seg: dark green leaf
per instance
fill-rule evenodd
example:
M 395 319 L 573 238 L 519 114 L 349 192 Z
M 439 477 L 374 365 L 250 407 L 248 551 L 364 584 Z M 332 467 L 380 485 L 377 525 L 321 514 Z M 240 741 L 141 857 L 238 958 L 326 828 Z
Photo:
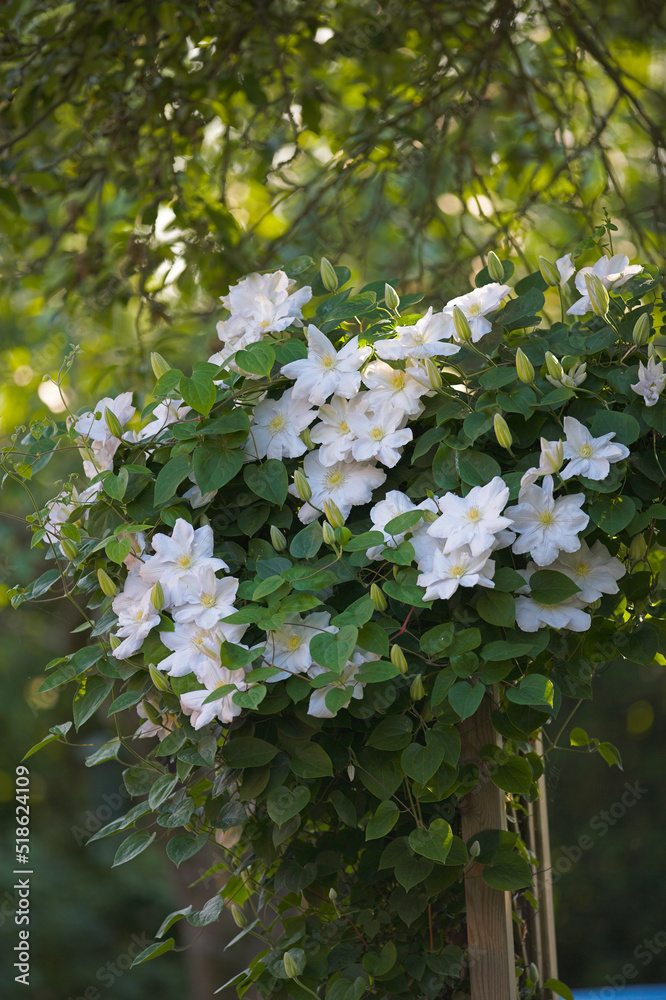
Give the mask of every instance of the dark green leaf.
M 274 459 L 269 459 L 260 466 L 256 465 L 246 465 L 243 471 L 244 479 L 249 489 L 258 496 L 278 505 L 283 505 L 286 499 L 288 490 L 288 477 L 286 468 L 282 462 Z

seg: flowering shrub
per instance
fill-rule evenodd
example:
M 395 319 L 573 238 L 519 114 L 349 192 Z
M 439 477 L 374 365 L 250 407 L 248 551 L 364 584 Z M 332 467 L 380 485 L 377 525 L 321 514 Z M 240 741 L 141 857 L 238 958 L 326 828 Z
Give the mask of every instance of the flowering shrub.
M 169 929 L 180 918 L 204 926 L 230 905 L 242 933 L 261 937 L 266 947 L 233 982 L 241 996 L 254 981 L 263 996 L 357 1000 L 364 996 L 449 997 L 466 983 L 463 878 L 475 858 L 488 885 L 529 899 L 535 859 L 520 838 L 522 805 L 535 798 L 543 764 L 538 736 L 549 753 L 560 745 L 572 712 L 561 703 L 589 698 L 594 671 L 620 656 L 649 665 L 666 630 L 659 576 L 665 506 L 665 376 L 652 342 L 660 275 L 606 249 L 613 227 L 607 224 L 573 252 L 510 285 L 514 265 L 491 254 L 473 289 L 437 311 L 414 312 L 419 294 L 401 295 L 382 280 L 352 293 L 348 269 L 299 257 L 273 273 L 245 277 L 222 300 L 229 314 L 218 326 L 222 349 L 187 375 L 153 354 L 156 385 L 139 410 L 129 390 L 57 423 L 48 420 L 18 431 L 2 462 L 7 476 L 27 486 L 60 447 L 79 448 L 86 482 L 68 482 L 46 506 L 29 515 L 34 541 L 55 564 L 28 588 L 14 588 L 13 604 L 50 595 L 83 604 L 88 645 L 49 664 L 43 690 L 74 684 L 73 723 L 77 730 L 104 704 L 119 732 L 86 760 L 90 766 L 115 758 L 126 761 L 125 784 L 138 803 L 92 839 L 125 832 L 114 863 L 128 862 L 159 837 L 175 865 L 216 841 L 228 881 L 201 910 L 170 914 L 140 962 L 173 948 Z M 459 725 L 475 713 L 489 690 L 504 748 L 486 747 L 490 779 L 507 794 L 515 822 L 511 832 L 486 831 L 473 845 L 462 841 L 458 803 L 479 781 L 479 767 L 461 761 Z M 575 727 L 570 745 L 619 764 L 617 749 Z M 523 995 L 535 993 L 534 971 L 520 962 Z M 67 721 L 38 744 L 70 739 Z M 545 292 L 561 318 L 549 323 Z M 60 385 L 75 359 L 73 351 L 57 378 Z M 577 267 L 581 255 L 598 257 L 591 266 Z

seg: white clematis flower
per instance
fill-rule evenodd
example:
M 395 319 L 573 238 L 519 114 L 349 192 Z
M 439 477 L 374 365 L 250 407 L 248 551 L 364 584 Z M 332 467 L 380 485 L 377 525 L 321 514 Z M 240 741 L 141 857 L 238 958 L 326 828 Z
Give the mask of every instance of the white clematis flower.
M 630 386 L 634 392 L 644 398 L 645 406 L 650 407 L 656 405 L 666 384 L 666 377 L 663 362 L 656 362 L 654 358 L 649 358 L 646 366 L 639 361 L 638 376 L 638 382 Z
M 384 530 L 387 523 L 401 514 L 415 510 L 427 510 L 437 514 L 438 509 L 435 501 L 429 498 L 416 505 L 402 492 L 396 490 L 387 492 L 385 499 L 379 502 L 371 508 L 370 513 L 372 524 L 372 530 L 382 531 L 384 535 L 384 544 L 370 547 L 366 554 L 371 559 L 377 559 L 382 558 L 382 552 L 385 547 L 396 548 L 404 539 L 407 532 L 392 535 Z M 424 533 L 428 525 L 420 521 L 411 531 L 416 535 Z M 432 548 L 432 541 L 428 546 Z
M 308 714 L 318 718 L 333 718 L 337 713 L 330 710 L 326 704 L 326 695 L 336 688 L 351 688 L 345 708 L 353 698 L 359 700 L 363 697 L 364 684 L 355 680 L 358 673 L 363 664 L 379 658 L 375 654 L 369 653 L 357 647 L 344 668 L 339 678 L 327 685 L 313 691 L 309 701 Z M 308 673 L 310 677 L 314 678 L 329 671 L 314 662 Z
M 311 639 L 320 632 L 337 633 L 338 627 L 330 625 L 330 612 L 317 612 L 304 618 L 298 614 L 287 615 L 283 626 L 279 629 L 267 633 L 263 660 L 266 665 L 279 668 L 280 672 L 267 679 L 271 683 L 287 679 L 293 675 L 305 673 L 309 670 L 313 662 L 309 646 Z
M 160 639 L 165 646 L 173 652 L 157 664 L 157 668 L 173 676 L 184 676 L 193 672 L 201 682 L 205 683 L 206 670 L 212 665 L 220 666 L 220 649 L 222 642 L 227 641 L 237 643 L 244 633 L 247 626 L 217 624 L 209 630 L 194 624 L 187 624 L 176 622 L 174 632 L 160 632 Z
M 594 480 L 603 480 L 608 476 L 611 464 L 628 457 L 630 453 L 628 447 L 610 440 L 615 436 L 615 432 L 610 432 L 595 439 L 586 427 L 573 417 L 565 416 L 563 423 L 566 436 L 564 443 L 564 458 L 570 460 L 560 474 L 562 479 L 566 480 L 576 476 L 582 476 Z
M 311 430 L 312 441 L 320 445 L 319 454 L 322 464 L 329 466 L 351 457 L 351 448 L 356 436 L 351 426 L 355 423 L 356 414 L 363 411 L 365 393 L 360 393 L 352 402 L 338 396 L 333 396 L 329 403 L 322 405 L 317 412 L 320 420 Z
M 168 400 L 158 404 L 152 412 L 150 421 L 134 435 L 137 441 L 143 441 L 154 437 L 167 427 L 183 418 L 190 410 L 189 406 L 175 400 Z
M 376 354 L 381 358 L 387 360 L 395 360 L 411 358 L 422 359 L 430 358 L 440 355 L 448 356 L 458 353 L 459 345 L 449 342 L 451 330 L 448 320 L 443 313 L 434 314 L 431 306 L 427 313 L 411 326 L 398 327 L 396 331 L 397 336 L 393 339 L 379 340 L 374 345 Z
M 261 458 L 278 459 L 300 457 L 307 449 L 299 434 L 315 419 L 316 412 L 304 398 L 295 398 L 293 386 L 278 399 L 264 399 L 254 407 L 250 431 L 244 449 L 250 458 Z
M 598 540 L 591 549 L 583 539 L 579 549 L 572 554 L 560 554 L 557 560 L 547 568 L 563 573 L 581 589 L 574 597 L 588 604 L 594 602 L 604 594 L 614 594 L 619 592 L 617 581 L 625 575 L 626 569 L 620 560 L 610 555 L 607 548 Z
M 322 465 L 318 451 L 308 453 L 304 459 L 303 470 L 312 492 L 311 500 L 300 508 L 298 516 L 303 523 L 309 523 L 317 518 L 326 501 L 334 501 L 345 519 L 349 514 L 352 507 L 370 502 L 373 490 L 382 485 L 386 478 L 386 473 L 369 463 L 360 463 L 350 460 L 327 466 Z M 297 495 L 295 486 L 292 484 L 289 489 L 293 495 Z
M 259 341 L 267 333 L 282 331 L 302 319 L 302 307 L 312 298 L 312 289 L 307 286 L 292 292 L 295 283 L 289 279 L 285 272 L 279 270 L 270 274 L 251 274 L 230 288 L 227 295 L 221 297 L 222 304 L 232 313 L 228 320 L 218 323 L 217 330 L 220 340 L 233 346 L 233 351 L 246 347 L 251 343 Z
M 496 563 L 490 558 L 491 548 L 474 555 L 468 546 L 464 545 L 447 553 L 438 548 L 434 550 L 431 570 L 420 574 L 417 579 L 417 584 L 425 588 L 424 601 L 430 601 L 436 599 L 449 599 L 460 586 L 471 587 L 479 585 L 489 588 L 494 588 L 493 578 Z
M 590 518 L 580 509 L 585 499 L 584 494 L 578 494 L 555 500 L 551 489 L 530 484 L 520 491 L 517 505 L 506 510 L 511 520 L 511 528 L 520 536 L 513 542 L 512 551 L 518 554 L 529 553 L 540 568 L 554 561 L 560 551 L 573 552 L 579 549 L 581 544 L 577 534 L 587 526 Z
M 199 487 L 196 483 L 195 473 L 191 473 L 188 478 L 194 485 L 183 494 L 182 499 L 187 500 L 192 508 L 196 509 L 209 503 L 217 494 L 218 490 L 209 491 L 202 493 Z
M 500 477 L 496 476 L 487 485 L 474 487 L 464 498 L 449 492 L 439 499 L 438 505 L 442 515 L 439 519 L 428 527 L 428 534 L 435 538 L 447 539 L 443 550 L 446 554 L 468 545 L 473 556 L 477 556 L 493 547 L 494 537 L 497 533 L 511 526 L 511 519 L 501 514 L 509 498 L 509 488 Z
M 218 688 L 231 684 L 238 690 L 243 691 L 248 688 L 243 670 L 232 671 L 212 663 L 206 668 L 205 677 L 198 678 L 206 686 L 202 689 L 184 693 L 180 696 L 181 708 L 189 716 L 194 729 L 198 730 L 216 719 L 226 724 L 231 723 L 243 709 L 232 701 L 235 692 L 231 691 L 208 704 L 204 704 L 207 697 Z
M 571 253 L 568 253 L 557 259 L 555 263 L 560 276 L 560 284 L 562 285 L 566 284 L 570 277 L 574 274 L 575 270 Z
M 521 489 L 533 484 L 537 478 L 544 477 L 544 487 L 552 492 L 553 486 L 553 477 L 560 469 L 564 460 L 564 454 L 563 441 L 551 442 L 544 438 L 540 438 L 541 453 L 538 467 L 532 467 L 525 472 L 521 479 Z
M 319 331 L 316 326 L 310 324 L 307 335 L 308 345 L 308 358 L 299 359 L 282 366 L 281 372 L 288 377 L 296 380 L 292 390 L 295 398 L 305 398 L 317 405 L 321 405 L 333 394 L 349 399 L 358 393 L 360 386 L 360 368 L 370 355 L 371 347 L 358 347 L 358 336 L 354 337 L 337 352 L 328 337 Z
M 118 617 L 118 629 L 116 636 L 124 640 L 111 654 L 117 659 L 124 659 L 137 652 L 153 627 L 159 624 L 160 616 L 151 601 L 151 590 L 136 572 L 130 572 L 126 580 L 124 590 L 114 598 L 112 605 L 113 611 Z
M 583 315 L 592 311 L 592 307 L 585 280 L 586 275 L 596 275 L 608 291 L 615 290 L 623 285 L 633 276 L 643 271 L 643 265 L 629 265 L 629 258 L 623 254 L 616 254 L 611 257 L 602 256 L 590 267 L 583 267 L 576 275 L 575 283 L 581 297 L 569 307 L 566 314 L 575 315 Z
M 456 306 L 461 309 L 468 321 L 472 336 L 472 342 L 476 342 L 492 330 L 492 325 L 486 318 L 487 314 L 494 312 L 498 309 L 502 301 L 511 289 L 508 285 L 492 282 L 451 300 L 445 306 L 443 312 L 447 320 L 447 328 L 450 336 L 456 337 L 453 321 L 453 310 Z
M 197 529 L 180 517 L 175 522 L 171 536 L 161 533 L 155 534 L 151 541 L 156 554 L 144 562 L 139 571 L 144 581 L 153 584 L 159 581 L 164 589 L 170 596 L 170 602 L 175 605 L 181 603 L 182 587 L 183 578 L 199 568 L 209 568 L 214 571 L 219 570 L 228 570 L 227 564 L 221 559 L 213 557 L 214 538 L 212 528 L 208 524 Z
M 515 601 L 516 625 L 523 632 L 534 632 L 543 627 L 549 627 L 559 629 L 566 629 L 576 632 L 582 632 L 588 630 L 591 624 L 591 616 L 586 612 L 572 599 L 553 605 L 544 605 L 527 596 L 518 596 Z
M 401 457 L 401 450 L 413 437 L 413 432 L 409 429 L 402 427 L 406 420 L 405 415 L 399 410 L 392 410 L 382 408 L 374 413 L 358 413 L 353 424 L 356 438 L 352 445 L 352 457 L 358 461 L 364 461 L 375 459 L 388 468 L 395 466 Z
M 363 381 L 370 391 L 367 400 L 368 407 L 375 410 L 385 407 L 392 409 L 396 408 L 411 416 L 418 415 L 421 411 L 420 397 L 428 393 L 428 388 L 408 371 L 393 368 L 384 361 L 375 361 L 368 365 L 363 374 Z
M 568 372 L 562 374 L 561 378 L 556 378 L 546 373 L 546 378 L 554 387 L 564 387 L 574 389 L 584 383 L 587 377 L 586 364 L 584 361 L 583 363 L 575 364 L 569 367 Z
M 123 428 L 134 414 L 135 408 L 132 404 L 132 392 L 124 392 L 113 398 L 109 397 L 101 398 L 92 411 L 88 411 L 78 416 L 74 424 L 75 431 L 89 441 L 95 441 L 105 445 L 110 439 L 119 443 L 119 439 L 112 433 L 107 424 L 105 414 L 107 407 L 118 419 Z
M 181 604 L 173 613 L 174 620 L 181 623 L 195 624 L 205 629 L 211 628 L 224 618 L 233 614 L 237 610 L 233 605 L 240 581 L 232 577 L 217 578 L 212 568 L 203 566 L 182 578 L 181 585 Z

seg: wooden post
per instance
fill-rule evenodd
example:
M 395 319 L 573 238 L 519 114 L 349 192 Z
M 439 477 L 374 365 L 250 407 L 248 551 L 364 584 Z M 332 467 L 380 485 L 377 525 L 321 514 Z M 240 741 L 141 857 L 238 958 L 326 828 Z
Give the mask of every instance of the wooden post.
M 554 911 L 552 889 L 551 860 L 546 788 L 546 778 L 544 773 L 538 781 L 540 796 L 531 806 L 534 832 L 534 842 L 533 849 L 538 861 L 538 868 L 535 877 L 535 894 L 539 907 L 537 915 L 539 930 L 540 955 L 537 961 L 542 983 L 549 978 L 557 978 L 558 974 Z M 535 749 L 541 753 L 540 742 Z M 547 998 L 553 997 L 552 993 L 548 991 Z
M 517 1000 L 510 893 L 490 888 L 481 877 L 482 866 L 475 864 L 465 876 L 468 946 L 470 961 L 471 1000 Z M 462 745 L 461 759 L 465 763 L 478 763 L 481 768 L 480 781 L 470 794 L 461 799 L 462 835 L 466 842 L 480 831 L 490 829 L 506 829 L 505 793 L 495 786 L 484 771 L 484 762 L 479 759 L 479 751 L 482 746 L 490 744 L 501 745 L 501 738 L 490 722 L 492 699 L 487 695 L 475 715 L 460 725 Z

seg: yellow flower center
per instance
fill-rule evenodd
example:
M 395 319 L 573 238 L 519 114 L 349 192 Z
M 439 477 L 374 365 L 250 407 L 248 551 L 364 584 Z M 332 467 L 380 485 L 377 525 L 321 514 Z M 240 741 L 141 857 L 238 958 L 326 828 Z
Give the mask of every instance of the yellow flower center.
M 467 515 L 469 520 L 474 522 L 479 520 L 481 516 L 480 512 L 478 507 L 473 507 L 468 510 Z
M 450 568 L 452 569 L 450 571 L 453 577 L 459 578 L 464 575 L 465 567 L 461 565 L 457 565 Z
M 212 594 L 202 594 L 201 599 L 202 604 L 207 607 L 211 607 L 215 606 L 216 600 L 215 596 Z
M 339 432 L 343 434 L 346 434 L 350 433 L 350 429 L 346 421 L 342 421 L 342 422 L 339 426 Z
M 323 357 L 321 362 L 323 367 L 330 368 L 334 366 L 335 362 L 334 356 L 327 355 Z
M 579 576 L 586 576 L 590 572 L 590 568 L 589 564 L 583 562 L 578 564 L 576 568 L 576 571 Z
M 186 568 L 190 566 L 192 561 L 191 557 L 188 553 L 183 553 L 178 557 L 177 562 L 180 567 Z
M 376 440 L 381 440 L 383 436 L 383 430 L 381 426 L 376 426 L 372 429 L 371 434 L 372 438 Z
M 270 325 L 270 320 L 264 320 L 259 324 L 261 329 L 267 329 Z
M 278 413 L 271 420 L 268 425 L 268 426 L 273 432 L 277 432 L 283 429 L 285 425 L 285 419 L 282 414 Z
M 405 373 L 399 370 L 395 371 L 391 379 L 391 384 L 394 389 L 399 390 L 403 389 L 405 384 Z
M 134 613 L 133 618 L 134 621 L 139 622 L 143 620 L 144 618 L 144 612 L 143 610 L 139 610 Z
M 303 639 L 297 635 L 294 635 L 287 640 L 286 646 L 290 651 L 295 651 L 301 647 Z
M 333 469 L 325 474 L 325 484 L 329 490 L 334 490 L 344 484 L 346 477 L 340 470 Z
M 413 339 L 414 343 L 418 345 L 422 345 L 423 344 L 425 339 L 424 334 L 420 333 L 416 333 L 418 334 L 414 334 Z
M 583 458 L 589 458 L 592 454 L 592 449 L 589 444 L 585 444 L 580 447 L 580 456 Z
M 481 307 L 478 303 L 474 303 L 468 307 L 468 315 L 473 316 L 478 315 L 481 311 Z
M 548 525 L 552 523 L 553 517 L 552 512 L 544 510 L 539 514 L 539 518 L 540 522 L 544 525 Z

